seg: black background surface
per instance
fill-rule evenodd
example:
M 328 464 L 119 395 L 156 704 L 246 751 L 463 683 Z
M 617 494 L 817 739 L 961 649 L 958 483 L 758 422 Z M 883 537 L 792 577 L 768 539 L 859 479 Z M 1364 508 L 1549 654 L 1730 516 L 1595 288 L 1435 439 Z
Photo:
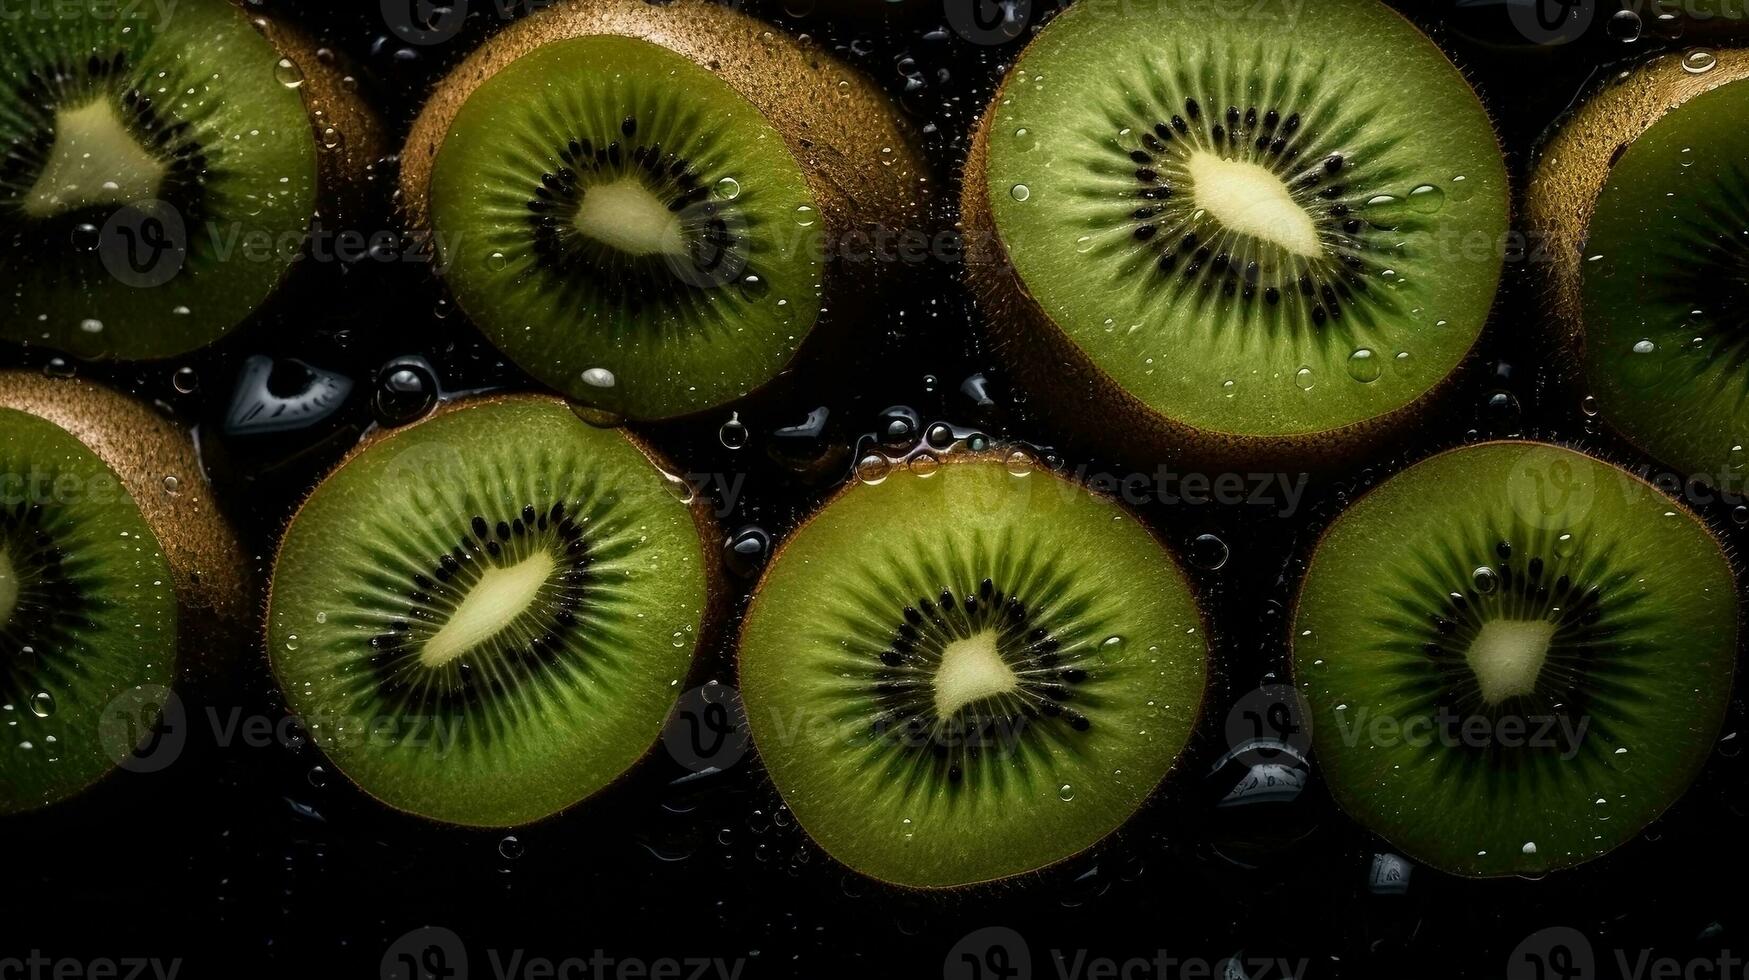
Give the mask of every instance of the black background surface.
M 472 977 L 495 977 L 494 959 L 723 957 L 747 976 L 939 977 L 950 949 L 973 929 L 1011 926 L 1030 948 L 1032 977 L 1057 976 L 1061 956 L 1219 961 L 1234 955 L 1287 958 L 1309 976 L 1504 976 L 1514 948 L 1545 926 L 1573 926 L 1590 937 L 1605 977 L 1619 948 L 1633 962 L 1645 948 L 1686 961 L 1743 945 L 1744 761 L 1728 737 L 1694 790 L 1639 840 L 1599 863 L 1539 880 L 1460 881 L 1417 867 L 1404 895 L 1376 895 L 1367 884 L 1375 853 L 1388 849 L 1337 813 L 1315 775 L 1297 800 L 1215 809 L 1242 769 L 1217 767 L 1228 710 L 1249 691 L 1281 678 L 1291 589 L 1314 534 L 1353 495 L 1413 457 L 1474 439 L 1522 435 L 1570 441 L 1634 466 L 1650 463 L 1600 430 L 1552 368 L 1535 302 L 1538 268 L 1510 267 L 1492 330 L 1461 388 L 1404 453 L 1314 483 L 1297 514 L 1269 507 L 1147 506 L 1146 517 L 1188 553 L 1215 626 L 1216 679 L 1201 738 L 1166 789 L 1113 841 L 1034 879 L 950 895 L 916 896 L 867 883 L 832 862 L 800 833 L 751 756 L 722 774 L 674 785 L 687 772 L 660 749 L 622 784 L 573 812 L 513 835 L 452 830 L 389 812 L 356 792 L 311 747 L 210 746 L 197 716 L 190 750 L 165 773 L 119 776 L 53 812 L 1 823 L 0 954 L 181 959 L 183 976 L 377 976 L 384 951 L 413 928 L 441 925 L 463 939 Z M 198 425 L 206 457 L 261 569 L 295 501 L 374 418 L 373 396 L 385 363 L 423 356 L 444 392 L 530 383 L 481 342 L 421 264 L 365 262 L 303 268 L 293 303 L 200 355 L 143 369 L 77 365 Z M 689 472 L 746 476 L 724 529 L 758 526 L 777 539 L 847 475 L 859 444 L 899 421 L 946 421 L 1047 448 L 1058 438 L 1045 412 L 1014 395 L 979 338 L 979 321 L 948 262 L 918 267 L 903 294 L 875 312 L 883 330 L 861 361 L 808 367 L 820 390 L 741 412 L 746 445 L 724 446 L 727 410 L 652 434 Z M 956 34 L 928 1 L 914 20 L 839 16 L 795 0 L 749 8 L 793 33 L 805 33 L 891 90 L 925 133 L 947 225 L 959 165 L 991 89 L 1024 41 L 982 46 Z M 1601 13 L 1586 38 L 1563 46 L 1525 45 L 1501 3 L 1408 6 L 1407 11 L 1467 69 L 1496 118 L 1519 185 L 1538 139 L 1597 75 L 1669 43 L 1613 39 Z M 502 22 L 497 4 L 479 0 L 461 35 L 443 45 L 407 46 L 389 37 L 376 2 L 268 0 L 259 9 L 296 20 L 359 63 L 364 88 L 400 138 L 434 80 Z M 250 356 L 278 358 L 268 389 L 277 398 L 312 388 L 311 369 L 347 378 L 353 387 L 336 411 L 270 437 L 228 431 L 223 418 L 236 400 L 262 396 L 238 378 Z M 245 651 L 245 687 L 218 712 L 283 717 L 259 651 Z M 818 440 L 775 436 L 823 404 L 830 421 Z M 1724 536 L 1742 540 L 1735 500 L 1700 507 Z M 734 680 L 727 646 L 700 664 L 693 682 Z M 48 352 L 3 350 L 0 357 L 64 373 Z M 1058 451 L 1066 466 L 1125 472 L 1068 447 Z M 964 385 L 981 376 L 994 404 L 980 406 Z M 737 576 L 738 609 L 752 581 Z M 1740 699 L 1725 732 L 1740 731 Z M 1195 964 L 1163 975 L 1198 977 Z

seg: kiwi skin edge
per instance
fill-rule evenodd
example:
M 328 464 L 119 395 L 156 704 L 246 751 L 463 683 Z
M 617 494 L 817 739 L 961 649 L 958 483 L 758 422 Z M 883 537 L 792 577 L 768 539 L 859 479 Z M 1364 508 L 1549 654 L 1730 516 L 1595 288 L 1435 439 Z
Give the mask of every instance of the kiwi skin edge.
M 686 682 L 689 688 L 708 666 L 705 661 L 721 635 L 728 595 L 727 574 L 720 558 L 718 525 L 709 499 L 696 491 L 688 507 L 700 539 L 701 565 L 705 575 L 705 603 L 692 655 L 691 675 Z M 276 570 L 285 533 L 320 485 L 359 455 L 429 421 L 473 406 L 519 402 L 546 403 L 571 411 L 568 403 L 554 395 L 500 392 L 463 397 L 443 403 L 419 420 L 396 428 L 373 428 L 305 494 L 304 500 L 282 525 L 273 548 Z M 622 783 L 645 762 L 661 743 L 659 731 L 637 761 L 593 794 L 538 820 L 515 826 L 528 827 L 551 823 Z M 621 427 L 618 431 L 661 472 L 673 475 L 679 472 L 667 458 L 630 430 Z M 393 812 L 441 826 L 457 826 L 469 830 L 504 829 L 451 824 L 403 809 L 380 799 L 349 777 L 346 782 L 363 795 Z M 268 617 L 264 611 L 257 625 L 263 644 L 270 643 Z M 262 610 L 271 609 L 273 575 L 269 579 Z M 274 683 L 282 683 L 275 673 Z M 578 425 L 589 424 L 578 418 Z
M 1002 886 L 1037 878 L 1118 837 L 1160 794 L 1203 740 L 1202 728 L 1207 716 L 1210 695 L 1222 670 L 1220 660 L 1214 653 L 1218 641 L 1211 628 L 1202 590 L 1188 573 L 1178 553 L 1158 531 L 1119 500 L 1049 468 L 1037 468 L 1029 478 L 1044 477 L 1062 482 L 1061 492 L 1083 492 L 1116 506 L 1151 535 L 1178 571 L 1189 590 L 1206 651 L 1203 688 L 1194 707 L 1185 744 L 1177 758 L 1121 826 L 1084 848 L 1042 867 L 1004 877 L 948 886 L 920 886 L 888 881 L 841 862 L 817 842 L 799 815 L 795 816 L 813 848 L 860 877 L 884 885 L 899 894 L 943 895 Z M 768 579 L 792 540 L 843 496 L 854 491 L 861 485 L 853 480 L 832 493 L 789 531 L 770 556 L 741 618 L 742 632 L 764 595 Z M 1007 452 L 991 449 L 977 452 L 947 453 L 937 457 L 943 466 L 979 463 L 1006 465 Z M 736 636 L 736 674 L 739 678 L 742 635 Z M 749 721 L 749 741 L 758 755 L 758 740 Z M 782 795 L 766 773 L 763 781 L 772 792 Z
M 1296 672 L 1295 640 L 1305 576 L 1314 557 L 1339 519 L 1392 477 L 1414 466 L 1455 452 L 1493 445 L 1546 446 L 1564 449 L 1589 457 L 1618 471 L 1618 477 L 1645 485 L 1677 511 L 1691 518 L 1718 546 L 1733 577 L 1733 593 L 1736 597 L 1736 623 L 1740 653 L 1743 640 L 1742 631 L 1749 598 L 1739 586 L 1744 576 L 1742 562 L 1728 539 L 1720 535 L 1712 524 L 1682 501 L 1672 497 L 1621 463 L 1611 460 L 1605 455 L 1568 442 L 1525 439 L 1498 439 L 1460 445 L 1424 454 L 1406 461 L 1378 480 L 1329 518 L 1311 542 L 1300 554 L 1302 573 L 1295 587 L 1285 624 L 1287 681 L 1298 692 L 1301 680 Z M 1600 861 L 1622 847 L 1643 837 L 1643 832 L 1608 851 L 1588 858 L 1547 868 L 1545 872 L 1556 872 Z M 1505 876 L 1472 874 L 1447 870 L 1412 853 L 1410 857 L 1442 873 L 1469 880 L 1486 881 Z M 1327 782 L 1326 789 L 1346 817 L 1349 811 Z M 1679 803 L 1684 793 L 1677 796 L 1666 809 L 1653 817 L 1653 823 Z M 1733 687 L 1738 673 L 1733 664 Z M 1705 770 L 1704 766 L 1696 775 L 1697 782 Z M 1361 827 L 1368 833 L 1381 836 L 1367 828 Z M 1362 826 L 1350 817 L 1355 826 Z
M 311 122 L 316 147 L 318 204 L 332 224 L 362 221 L 372 205 L 370 189 L 376 163 L 386 155 L 387 144 L 381 120 L 357 91 L 357 76 L 335 49 L 321 46 L 303 32 L 255 13 L 246 11 L 253 25 L 283 57 L 297 67 L 304 79 L 299 89 Z
M 1375 451 L 1399 444 L 1443 397 L 1461 382 L 1476 345 L 1465 356 L 1457 368 L 1410 403 L 1390 412 L 1330 430 L 1275 436 L 1257 436 L 1198 429 L 1158 413 L 1121 386 L 1086 355 L 1045 312 L 1016 273 L 999 234 L 988 196 L 989 139 L 1013 72 L 996 90 L 979 124 L 966 162 L 960 204 L 967 280 L 997 349 L 1023 388 L 1051 404 L 1071 431 L 1100 453 L 1142 464 L 1183 459 L 1208 468 L 1239 470 L 1258 467 L 1297 467 L 1309 472 L 1324 472 L 1358 463 Z M 1471 85 L 1457 65 L 1450 67 L 1465 85 Z M 1024 51 L 1009 62 L 1017 65 Z M 1508 224 L 1512 218 L 1508 193 Z
M 1585 334 L 1582 293 L 1584 253 L 1598 199 L 1609 179 L 1615 160 L 1658 121 L 1696 96 L 1749 76 L 1749 50 L 1716 50 L 1714 67 L 1697 75 L 1684 70 L 1680 52 L 1660 55 L 1634 69 L 1629 75 L 1596 92 L 1574 111 L 1541 149 L 1526 189 L 1524 210 L 1533 245 L 1549 257 L 1544 307 L 1555 325 L 1563 369 L 1572 379 L 1581 379 Z
M 640 0 L 561 0 L 505 27 L 440 81 L 412 126 L 402 154 L 398 197 L 406 226 L 434 247 L 427 192 L 434 165 L 457 114 L 476 89 L 505 67 L 543 44 L 580 37 L 605 35 L 638 38 L 667 48 L 710 70 L 753 105 L 782 137 L 802 172 L 820 215 L 820 242 L 826 252 L 821 317 L 785 368 L 765 389 L 796 382 L 797 367 L 848 357 L 858 327 L 880 316 L 879 303 L 865 295 L 904 281 L 906 264 L 887 255 L 873 255 L 873 241 L 857 241 L 863 235 L 931 234 L 936 225 L 929 212 L 932 182 L 917 136 L 891 99 L 862 73 L 815 49 L 804 47 L 783 31 L 711 0 L 676 0 L 659 6 Z
M 74 436 L 112 469 L 152 530 L 170 568 L 178 604 L 178 681 L 196 696 L 216 695 L 247 640 L 250 618 L 256 615 L 249 566 L 234 530 L 216 506 L 190 434 L 146 406 L 115 391 L 81 379 L 55 379 L 35 372 L 0 371 L 0 405 L 51 421 Z M 165 481 L 172 476 L 179 482 L 176 493 L 167 492 Z

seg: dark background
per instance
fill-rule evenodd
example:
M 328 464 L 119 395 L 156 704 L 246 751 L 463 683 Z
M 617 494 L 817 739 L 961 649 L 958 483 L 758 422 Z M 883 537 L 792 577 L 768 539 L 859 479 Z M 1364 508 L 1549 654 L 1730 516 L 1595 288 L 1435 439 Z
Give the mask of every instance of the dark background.
M 1284 518 L 1273 507 L 1149 506 L 1145 515 L 1186 553 L 1211 610 L 1219 672 L 1201 738 L 1162 793 L 1115 838 L 1063 866 L 1023 881 L 944 895 L 912 895 L 868 883 L 835 864 L 802 836 L 752 756 L 721 774 L 677 783 L 688 772 L 660 749 L 617 788 L 557 819 L 508 835 L 443 828 L 390 812 L 360 795 L 309 746 L 213 746 L 197 719 L 192 746 L 166 773 L 118 776 L 53 812 L 0 823 L 0 955 L 181 958 L 183 976 L 377 976 L 384 951 L 413 928 L 441 925 L 464 941 L 474 977 L 494 977 L 491 957 L 716 957 L 743 961 L 745 976 L 940 976 L 949 949 L 976 928 L 1009 925 L 1030 946 L 1033 977 L 1058 976 L 1054 955 L 1222 960 L 1237 954 L 1303 961 L 1306 976 L 1503 976 L 1517 946 L 1546 926 L 1575 926 L 1593 941 L 1605 977 L 1616 949 L 1691 959 L 1746 946 L 1741 891 L 1745 802 L 1739 697 L 1714 761 L 1682 803 L 1634 843 L 1590 866 L 1538 880 L 1461 881 L 1416 867 L 1403 894 L 1378 894 L 1368 885 L 1375 854 L 1389 850 L 1336 812 L 1314 772 L 1297 798 L 1216 808 L 1246 768 L 1221 761 L 1227 712 L 1246 694 L 1283 676 L 1287 607 L 1311 537 L 1353 495 L 1413 457 L 1470 440 L 1518 435 L 1564 440 L 1633 466 L 1650 463 L 1598 428 L 1554 368 L 1535 303 L 1538 268 L 1513 265 L 1485 346 L 1461 387 L 1405 452 L 1314 482 L 1299 512 Z M 106 379 L 197 425 L 206 460 L 263 571 L 276 533 L 297 500 L 367 425 L 413 416 L 439 393 L 530 383 L 480 341 L 422 264 L 305 262 L 290 303 L 198 356 L 138 369 L 68 365 L 41 351 L 0 350 L 6 361 Z M 881 301 L 872 351 L 852 363 L 810 365 L 818 389 L 651 433 L 688 472 L 746 475 L 745 490 L 721 522 L 744 546 L 731 556 L 741 605 L 770 538 L 776 540 L 848 473 L 862 445 L 913 443 L 937 420 L 1041 447 L 1068 467 L 1124 473 L 1069 446 L 1003 380 L 950 262 L 917 268 L 900 298 Z M 939 221 L 951 227 L 959 163 L 992 87 L 1025 41 L 980 45 L 958 34 L 931 0 L 858 17 L 850 0 L 751 2 L 750 12 L 811 38 L 888 88 L 923 131 L 940 189 Z M 1400 4 L 1467 69 L 1496 118 L 1519 185 L 1538 139 L 1598 74 L 1670 44 L 1648 15 L 1641 36 L 1598 11 L 1586 36 L 1565 45 L 1527 44 L 1502 1 Z M 363 88 L 400 138 L 432 83 L 502 21 L 497 2 L 478 0 L 460 36 L 437 46 L 408 46 L 388 33 L 377 2 L 262 0 L 261 11 L 294 19 L 357 63 Z M 244 651 L 244 684 L 217 710 L 283 717 L 259 650 Z M 255 434 L 226 422 L 233 407 L 289 399 L 302 423 L 289 431 Z M 1740 544 L 1748 511 L 1733 500 L 1696 505 L 1723 535 Z M 694 682 L 734 680 L 727 644 L 700 664 Z M 386 228 L 394 161 L 381 166 L 382 224 Z M 786 432 L 823 406 L 828 421 L 818 432 Z M 1055 9 L 1041 0 L 1023 12 L 1038 23 Z

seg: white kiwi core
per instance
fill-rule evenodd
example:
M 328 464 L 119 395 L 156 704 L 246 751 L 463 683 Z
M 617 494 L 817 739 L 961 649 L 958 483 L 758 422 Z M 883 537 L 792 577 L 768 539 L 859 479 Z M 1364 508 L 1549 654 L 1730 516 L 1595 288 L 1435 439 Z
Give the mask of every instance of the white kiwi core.
M 540 600 L 540 594 L 558 565 L 554 557 L 543 548 L 515 565 L 487 569 L 468 591 L 447 621 L 422 647 L 420 663 L 429 668 L 441 667 L 489 640 Z
M 588 187 L 573 219 L 576 230 L 592 239 L 632 256 L 683 255 L 686 251 L 680 218 L 635 178 L 625 178 L 614 182 Z
M 998 652 L 996 633 L 987 631 L 971 637 L 957 640 L 947 645 L 933 679 L 934 702 L 938 717 L 948 717 L 967 705 L 985 698 L 1018 691 L 1019 679 Z
M 1315 258 L 1324 253 L 1316 225 L 1280 178 L 1261 165 L 1244 161 L 1227 160 L 1214 153 L 1203 151 L 1191 155 L 1188 162 L 1197 207 L 1205 210 L 1227 229 L 1270 243 L 1302 257 Z
M 1478 682 L 1482 697 L 1491 705 L 1496 705 L 1512 697 L 1531 693 L 1548 654 L 1550 645 L 1556 631 L 1556 624 L 1541 620 L 1493 620 L 1484 624 L 1466 652 L 1466 659 Z
M 48 218 L 91 206 L 119 206 L 156 197 L 168 167 L 139 144 L 110 101 L 101 99 L 79 107 L 61 109 L 56 113 L 54 141 L 47 162 L 23 202 L 24 213 L 33 218 Z

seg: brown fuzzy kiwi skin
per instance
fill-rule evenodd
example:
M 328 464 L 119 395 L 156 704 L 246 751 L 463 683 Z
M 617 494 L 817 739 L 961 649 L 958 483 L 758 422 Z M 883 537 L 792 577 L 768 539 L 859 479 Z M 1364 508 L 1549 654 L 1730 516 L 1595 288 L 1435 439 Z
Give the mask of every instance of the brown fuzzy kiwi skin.
M 1736 629 L 1740 653 L 1743 641 L 1743 626 L 1749 613 L 1749 594 L 1736 586 L 1743 581 L 1745 569 L 1742 559 L 1727 537 L 1712 523 L 1692 509 L 1687 502 L 1676 498 L 1632 470 L 1633 462 L 1605 451 L 1591 449 L 1579 442 L 1524 439 L 1498 439 L 1427 451 L 1404 461 L 1388 475 L 1380 478 L 1329 519 L 1300 554 L 1301 571 L 1284 625 L 1287 654 L 1288 683 L 1299 691 L 1301 679 L 1296 668 L 1298 661 L 1294 654 L 1301 601 L 1304 594 L 1305 579 L 1312 562 L 1339 520 L 1395 475 L 1423 462 L 1469 449 L 1498 445 L 1564 449 L 1616 468 L 1618 478 L 1643 485 L 1667 501 L 1674 511 L 1687 516 L 1703 529 L 1719 548 L 1733 578 L 1733 594 L 1736 598 Z M 1409 853 L 1412 858 L 1448 874 L 1472 880 L 1492 880 L 1506 876 L 1475 874 L 1439 868 L 1437 863 Z M 1601 860 L 1613 851 L 1550 867 L 1547 871 L 1558 871 Z M 1349 812 L 1346 802 L 1330 787 L 1330 794 L 1345 813 Z M 1617 845 L 1617 850 L 1633 841 L 1636 837 Z M 1673 807 L 1682 800 L 1679 795 L 1669 806 Z M 1737 672 L 1733 664 L 1733 686 Z M 1652 819 L 1658 819 L 1668 808 Z
M 248 13 L 252 24 L 303 77 L 299 90 L 311 120 L 317 155 L 319 216 L 335 226 L 360 221 L 370 212 L 378 163 L 389 149 L 382 121 L 358 92 L 358 77 L 336 49 L 320 45 L 298 29 L 258 14 Z
M 848 353 L 855 327 L 878 316 L 878 304 L 865 296 L 870 288 L 890 288 L 904 279 L 905 265 L 891 256 L 872 256 L 874 237 L 908 235 L 928 236 L 935 225 L 928 206 L 932 196 L 931 177 L 915 131 L 888 96 L 858 71 L 756 19 L 709 0 L 680 0 L 658 5 L 639 0 L 562 0 L 506 27 L 469 56 L 439 84 L 413 124 L 402 153 L 398 195 L 404 221 L 416 236 L 432 242 L 428 189 L 432 171 L 457 114 L 476 89 L 512 62 L 543 44 L 580 37 L 604 35 L 638 38 L 667 48 L 708 69 L 749 101 L 782 137 L 801 170 L 821 215 L 819 244 L 826 254 L 821 318 L 781 376 L 793 380 L 799 366 L 826 362 Z
M 218 694 L 247 646 L 253 607 L 253 581 L 245 554 L 231 525 L 217 506 L 190 433 L 135 399 L 82 379 L 60 379 L 29 371 L 0 371 L 0 406 L 46 419 L 73 435 L 114 471 L 152 530 L 170 568 L 178 604 L 178 679 L 185 692 L 201 697 Z M 177 480 L 174 494 L 165 489 L 168 478 Z
M 1561 365 L 1572 380 L 1581 378 L 1585 336 L 1582 295 L 1584 255 L 1597 202 L 1620 155 L 1658 121 L 1696 96 L 1749 76 L 1749 50 L 1717 50 L 1715 66 L 1699 74 L 1684 70 L 1681 53 L 1661 54 L 1620 77 L 1610 79 L 1565 119 L 1552 137 L 1543 145 L 1526 188 L 1524 212 L 1534 254 L 1540 256 L 1547 267 L 1542 307 L 1556 330 Z
M 982 311 L 996 351 L 1013 372 L 1021 387 L 1044 401 L 1074 435 L 1096 452 L 1142 465 L 1181 461 L 1213 471 L 1290 467 L 1318 474 L 1353 466 L 1373 455 L 1404 444 L 1431 410 L 1460 384 L 1483 330 L 1455 370 L 1410 403 L 1390 412 L 1329 430 L 1279 436 L 1258 436 L 1199 429 L 1159 413 L 1131 394 L 1101 368 L 1049 316 L 1016 273 L 997 228 L 988 192 L 989 140 L 1012 79 L 1012 72 L 994 94 L 978 127 L 965 165 L 960 205 L 967 281 Z M 1469 79 L 1455 63 L 1452 67 L 1469 85 Z
M 721 637 L 728 605 L 727 573 L 717 546 L 722 540 L 710 499 L 702 493 L 695 493 L 687 506 L 699 536 L 701 565 L 706 577 L 706 597 L 697 640 L 692 651 L 692 670 L 696 673 Z M 495 392 L 465 396 L 442 403 L 420 420 L 398 428 L 372 428 L 328 473 L 319 479 L 281 529 L 273 558 L 276 571 L 286 531 L 307 505 L 310 495 L 349 462 L 376 446 L 386 444 L 432 420 L 487 404 L 546 404 L 571 410 L 567 401 L 552 395 L 511 392 Z M 589 796 L 542 818 L 516 827 L 548 824 L 622 783 L 652 755 L 661 741 L 659 733 L 639 758 L 621 774 Z M 661 452 L 628 429 L 619 431 L 659 470 L 670 475 L 681 473 Z M 263 645 L 270 643 L 268 611 L 272 602 L 272 584 L 276 575 L 270 577 L 258 623 Z M 407 811 L 373 795 L 353 782 L 357 790 L 390 810 L 430 823 L 451 826 L 424 815 Z M 275 675 L 275 683 L 284 683 Z M 505 829 L 478 827 L 472 829 Z
M 841 866 L 895 894 L 941 896 L 980 895 L 1038 880 L 1080 856 L 1120 838 L 1130 823 L 1164 792 L 1202 739 L 1211 695 L 1219 678 L 1219 660 L 1214 654 L 1219 642 L 1211 627 L 1203 590 L 1189 573 L 1178 553 L 1161 533 L 1115 497 L 1055 469 L 1040 466 L 1029 478 L 1052 479 L 1062 484 L 1061 491 L 1072 488 L 1119 507 L 1151 535 L 1187 584 L 1206 651 L 1204 684 L 1192 713 L 1187 742 L 1174 762 L 1122 825 L 1083 849 L 1037 869 L 993 879 L 946 886 L 919 886 L 884 880 L 847 864 Z M 860 484 L 853 479 L 830 495 L 788 533 L 771 555 L 748 604 L 736 641 L 736 672 L 739 677 L 746 627 L 766 592 L 771 575 L 792 541 L 844 495 L 855 492 Z M 943 466 L 974 464 L 1007 465 L 1011 449 L 994 447 L 985 450 L 952 452 L 936 456 Z M 810 844 L 840 864 L 818 843 L 803 822 Z M 766 771 L 761 775 L 770 792 L 782 796 Z M 750 743 L 758 753 L 757 738 L 750 737 Z

